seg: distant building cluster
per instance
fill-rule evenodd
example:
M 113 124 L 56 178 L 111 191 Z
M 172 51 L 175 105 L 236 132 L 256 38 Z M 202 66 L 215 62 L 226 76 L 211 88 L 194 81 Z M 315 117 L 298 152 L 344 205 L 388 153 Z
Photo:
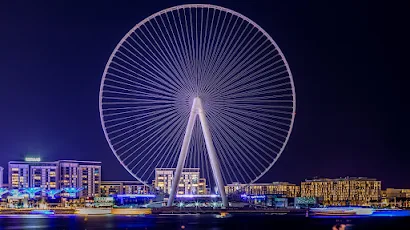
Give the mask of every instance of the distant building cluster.
M 381 190 L 381 181 L 372 178 L 360 177 L 346 177 L 342 178 L 331 179 L 327 178 L 319 178 L 302 181 L 300 185 L 293 184 L 286 182 L 244 184 L 236 183 L 226 185 L 225 190 L 228 195 L 237 194 L 248 194 L 247 197 L 255 197 L 254 202 L 268 203 L 269 198 L 279 200 L 285 198 L 290 198 L 296 207 L 298 204 L 309 205 L 342 206 L 366 206 L 371 205 L 381 207 L 386 207 L 390 206 L 399 207 L 410 207 L 410 189 L 398 189 L 388 188 L 385 190 Z
M 96 197 L 105 201 L 104 197 L 120 197 L 123 204 L 128 199 L 139 197 L 150 198 L 160 195 L 166 197 L 170 192 L 174 174 L 176 168 L 155 168 L 155 177 L 151 185 L 144 184 L 137 181 L 101 181 L 101 162 L 92 161 L 61 160 L 49 162 L 44 162 L 39 158 L 26 158 L 25 161 L 9 161 L 8 166 L 8 183 L 3 184 L 3 176 L 4 168 L 0 167 L 0 195 L 9 194 L 9 199 L 21 199 L 20 194 L 25 193 L 32 197 L 46 196 L 54 198 L 57 194 L 62 197 L 91 199 Z M 339 206 L 354 205 L 370 205 L 382 207 L 410 207 L 410 189 L 399 189 L 389 188 L 382 190 L 380 181 L 373 178 L 359 177 L 346 177 L 333 179 L 325 178 L 304 180 L 300 185 L 284 182 L 260 183 L 245 184 L 233 183 L 225 185 L 225 193 L 232 199 L 236 199 L 242 202 L 263 203 L 269 206 L 284 206 L 292 205 L 296 206 L 311 205 Z M 177 197 L 217 197 L 207 186 L 205 178 L 200 178 L 200 168 L 184 168 L 178 184 Z
M 231 194 L 236 192 L 257 195 L 282 195 L 283 197 L 292 198 L 300 197 L 305 198 L 314 198 L 316 202 L 325 205 L 334 205 L 338 206 L 349 205 L 368 205 L 372 202 L 376 202 L 380 199 L 381 189 L 381 182 L 370 178 L 361 178 L 345 177 L 347 178 L 329 179 L 328 178 L 307 180 L 298 185 L 292 184 L 285 182 L 278 182 L 263 184 L 258 183 L 248 185 L 235 183 L 226 186 L 226 193 Z
M 381 182 L 375 179 L 362 177 L 345 177 L 347 178 L 329 179 L 319 179 L 307 180 L 301 183 L 301 197 L 316 197 L 321 199 L 320 201 L 325 205 L 367 205 L 372 202 L 376 202 L 380 199 L 381 191 Z

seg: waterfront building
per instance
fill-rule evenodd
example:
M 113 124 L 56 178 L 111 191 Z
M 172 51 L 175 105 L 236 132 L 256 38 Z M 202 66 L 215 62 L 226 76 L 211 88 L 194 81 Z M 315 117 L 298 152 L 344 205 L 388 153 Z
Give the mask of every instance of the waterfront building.
M 234 194 L 236 193 L 252 195 L 283 195 L 286 197 L 296 197 L 300 195 L 300 186 L 286 182 L 273 182 L 271 183 L 259 183 L 247 184 L 235 183 L 229 184 L 225 186 L 225 190 L 226 194 Z
M 79 180 L 80 187 L 84 189 L 80 192 L 80 196 L 87 197 L 93 197 L 98 196 L 100 195 L 101 175 L 101 162 L 79 162 L 79 173 L 81 177 Z
M 381 197 L 381 181 L 372 178 L 360 177 L 345 177 L 347 178 L 330 179 L 326 178 L 307 180 L 301 183 L 301 197 L 313 197 L 317 198 L 325 205 L 369 205 L 373 201 L 378 201 Z
M 65 192 L 61 193 L 63 195 L 67 193 L 70 193 L 71 198 L 73 195 L 71 191 L 76 191 L 81 190 L 77 195 L 86 197 L 93 196 L 97 196 L 100 194 L 101 172 L 101 162 L 93 161 L 62 160 L 50 162 L 42 162 L 40 158 L 27 157 L 24 161 L 10 161 L 8 165 L 9 177 L 9 189 L 35 188 L 39 188 L 48 190 L 65 189 Z
M 402 189 L 388 188 L 385 191 L 387 199 L 388 198 L 410 198 L 410 189 Z
M 56 189 L 57 187 L 57 170 L 58 166 L 56 162 L 34 162 L 30 164 L 30 174 L 29 179 L 30 179 L 29 183 L 30 187 L 37 188 L 48 189 Z
M 76 188 L 80 187 L 79 180 L 79 162 L 67 160 L 61 160 L 58 162 L 59 168 L 59 188 L 72 188 L 70 187 Z
M 29 186 L 29 164 L 25 162 L 12 161 L 8 163 L 8 174 L 9 188 L 12 189 L 28 188 Z
M 184 168 L 182 172 L 180 181 L 178 185 L 178 189 L 177 194 L 182 195 L 192 194 L 195 195 L 203 195 L 207 194 L 206 182 L 205 178 L 200 178 L 200 168 Z M 155 168 L 155 180 L 153 181 L 154 187 L 158 190 L 168 194 L 170 193 L 173 177 L 176 168 Z
M 100 189 L 100 193 L 102 197 L 130 194 L 149 194 L 150 190 L 148 186 L 141 183 L 142 182 L 136 181 L 102 181 L 101 184 Z
M 0 188 L 4 187 L 3 186 L 3 174 L 4 168 L 0 166 Z
M 97 161 L 88 161 L 66 160 L 58 160 L 59 170 L 59 189 L 77 188 L 81 188 L 78 195 L 81 197 L 92 197 L 100 195 L 101 173 L 101 162 Z M 69 194 L 61 193 L 64 195 L 68 195 Z
M 410 189 L 404 189 L 386 188 L 388 189 L 382 191 L 382 205 L 384 206 L 388 206 L 400 208 L 410 208 Z

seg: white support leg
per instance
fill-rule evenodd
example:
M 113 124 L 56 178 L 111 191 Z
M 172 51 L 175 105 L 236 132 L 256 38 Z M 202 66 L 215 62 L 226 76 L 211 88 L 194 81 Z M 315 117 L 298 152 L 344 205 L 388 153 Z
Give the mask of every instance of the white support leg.
M 172 184 L 169 197 L 167 206 L 172 206 L 173 204 L 174 199 L 177 193 L 178 185 L 179 184 L 181 175 L 185 162 L 188 151 L 189 145 L 191 138 L 196 116 L 196 108 L 195 104 L 196 100 L 194 98 L 194 101 L 189 118 L 187 126 L 185 133 L 184 138 L 179 157 L 176 170 L 173 177 Z
M 223 206 L 228 208 L 228 201 L 225 193 L 223 181 L 219 162 L 214 145 L 213 144 L 212 138 L 206 118 L 202 105 L 201 101 L 199 98 L 199 103 L 200 105 L 197 110 L 201 124 L 202 129 L 205 140 L 207 150 L 209 157 L 212 170 L 215 181 L 218 188 L 219 193 L 221 197 Z
M 196 97 L 194 99 L 192 107 L 181 150 L 176 170 L 173 179 L 171 188 L 170 195 L 167 206 L 172 206 L 175 197 L 177 193 L 178 186 L 185 161 L 188 151 L 190 141 L 196 117 L 198 114 L 200 120 L 203 133 L 205 140 L 206 146 L 210 161 L 211 167 L 216 184 L 218 188 L 219 193 L 222 199 L 223 206 L 227 208 L 228 203 L 224 188 L 222 176 L 220 169 L 220 166 L 212 140 L 211 134 L 209 128 L 203 108 L 202 103 L 200 98 Z

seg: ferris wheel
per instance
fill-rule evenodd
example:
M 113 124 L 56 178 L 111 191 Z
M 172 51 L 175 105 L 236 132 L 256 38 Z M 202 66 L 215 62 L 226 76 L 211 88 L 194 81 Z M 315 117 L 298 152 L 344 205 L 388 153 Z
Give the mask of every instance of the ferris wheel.
M 263 29 L 250 19 L 232 10 L 214 5 L 198 4 L 190 4 L 169 8 L 156 13 L 141 21 L 124 36 L 115 48 L 107 62 L 101 83 L 99 100 L 101 123 L 107 140 L 114 154 L 128 172 L 143 183 L 149 185 L 154 178 L 155 168 L 176 168 L 174 178 L 179 178 L 182 168 L 200 168 L 201 177 L 205 177 L 208 185 L 211 189 L 216 185 L 220 193 L 224 196 L 223 185 L 227 183 L 253 183 L 265 174 L 279 158 L 285 147 L 291 132 L 295 115 L 295 90 L 291 72 L 283 54 L 275 42 Z M 177 184 L 174 180 L 172 187 L 174 192 Z

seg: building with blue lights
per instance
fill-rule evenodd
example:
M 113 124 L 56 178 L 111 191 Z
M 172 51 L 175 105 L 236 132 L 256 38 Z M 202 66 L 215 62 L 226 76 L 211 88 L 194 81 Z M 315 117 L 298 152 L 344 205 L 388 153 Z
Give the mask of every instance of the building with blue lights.
M 57 187 L 57 175 L 58 163 L 56 162 L 34 162 L 30 164 L 29 179 L 29 183 L 30 187 L 36 188 L 49 189 L 56 189 Z
M 101 162 L 95 161 L 86 161 L 64 160 L 49 162 L 42 162 L 40 158 L 32 158 L 26 158 L 26 161 L 10 161 L 8 164 L 8 169 L 9 189 L 33 189 L 35 192 L 37 188 L 43 191 L 59 190 L 63 191 L 76 188 L 76 196 L 83 197 L 91 197 L 100 195 L 101 174 Z M 69 197 L 73 197 L 71 193 Z M 67 193 L 63 192 L 62 195 Z
M 95 161 L 86 161 L 64 160 L 58 161 L 59 169 L 59 189 L 70 188 L 83 188 L 79 193 L 79 197 L 92 197 L 100 195 L 101 175 L 101 162 Z
M 4 187 L 3 186 L 3 172 L 4 168 L 0 166 L 0 188 Z

